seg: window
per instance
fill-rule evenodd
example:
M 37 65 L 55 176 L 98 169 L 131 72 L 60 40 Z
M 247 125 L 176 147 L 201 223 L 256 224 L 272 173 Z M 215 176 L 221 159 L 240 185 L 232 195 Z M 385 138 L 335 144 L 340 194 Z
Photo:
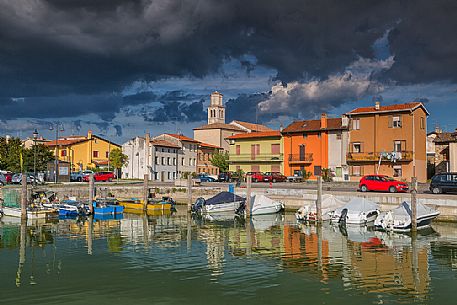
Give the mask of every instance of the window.
M 166 165 L 165 161 L 165 157 L 162 157 L 162 158 L 161 162 L 162 160 L 162 165 Z
M 176 165 L 176 158 L 173 158 L 173 165 Z
M 159 163 L 159 159 L 156 155 L 155 160 L 155 164 L 158 165 Z
M 352 124 L 353 122 L 352 127 L 352 129 L 355 130 L 360 130 L 360 119 L 353 119 Z
M 361 153 L 362 151 L 362 144 L 359 142 L 354 142 L 356 143 L 352 143 L 352 152 L 355 153 Z
M 260 170 L 260 169 L 259 165 L 251 165 L 251 172 L 259 172 Z
M 394 142 L 394 151 L 397 152 L 401 152 L 402 150 L 402 141 L 397 140 L 395 141 Z
M 393 177 L 402 177 L 402 166 L 400 165 L 395 165 L 393 168 Z
M 192 160 L 193 159 L 189 158 L 189 162 L 188 165 L 191 166 L 192 164 Z
M 65 150 L 61 150 L 61 157 L 66 157 L 67 155 L 67 151 Z
M 171 158 L 169 157 L 167 157 L 167 165 L 171 165 Z
M 171 180 L 171 172 L 167 172 L 168 180 Z
M 336 167 L 335 170 L 335 176 L 338 177 L 342 177 L 342 167 Z
M 93 158 L 98 158 L 99 156 L 99 152 L 97 151 L 93 151 Z
M 401 116 L 399 115 L 391 116 L 393 115 L 389 116 L 389 120 L 388 127 L 391 128 L 400 128 L 402 127 L 402 123 Z
M 240 166 L 236 166 L 236 171 L 240 171 L 241 167 L 240 169 Z
M 336 135 L 336 139 L 339 140 L 343 139 L 342 138 L 342 134 L 341 133 L 337 133 Z
M 318 133 L 317 136 L 319 140 L 321 137 L 321 133 Z
M 350 174 L 353 176 L 362 176 L 363 172 L 363 170 L 361 166 L 353 166 L 351 167 L 350 168 L 352 173 Z
M 318 176 L 321 175 L 321 166 L 314 166 L 314 176 Z
M 280 172 L 280 165 L 271 165 L 271 172 Z
M 271 152 L 273 155 L 280 154 L 280 144 L 271 144 Z
M 307 134 L 303 134 L 303 139 L 307 139 L 308 134 L 307 136 Z
M 240 145 L 236 145 L 236 155 L 240 155 Z
M 181 161 L 181 165 L 184 166 L 185 164 L 185 158 L 182 158 Z
M 420 119 L 420 127 L 421 129 L 425 129 L 425 119 L 426 118 L 422 117 Z
M 109 151 L 106 151 L 106 155 L 105 153 L 106 158 L 109 158 Z

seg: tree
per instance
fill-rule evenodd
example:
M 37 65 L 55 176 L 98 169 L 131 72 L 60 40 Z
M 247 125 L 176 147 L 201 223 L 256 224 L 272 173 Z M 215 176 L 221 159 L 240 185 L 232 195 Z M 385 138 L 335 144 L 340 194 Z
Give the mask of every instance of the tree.
M 128 164 L 128 156 L 123 153 L 121 149 L 117 148 L 116 148 L 112 150 L 111 151 L 109 155 L 110 163 L 113 167 L 117 169 L 117 179 L 119 179 L 119 175 L 120 169 Z
M 23 171 L 23 167 L 21 165 L 21 154 L 23 157 L 23 150 L 24 150 L 22 142 L 19 138 L 14 138 L 14 137 L 9 139 L 6 145 L 6 154 L 5 158 L 6 166 L 6 170 L 7 170 L 18 173 Z
M 215 151 L 212 156 L 210 160 L 211 164 L 214 166 L 218 167 L 220 172 L 224 172 L 228 171 L 229 167 L 229 156 L 227 152 L 223 152 Z
M 34 169 L 34 165 L 35 153 L 36 155 L 36 169 L 38 172 L 47 170 L 47 165 L 49 162 L 54 160 L 54 153 L 47 147 L 43 144 L 38 144 L 33 146 L 29 149 L 24 149 L 23 154 L 24 170 L 27 172 L 32 172 Z

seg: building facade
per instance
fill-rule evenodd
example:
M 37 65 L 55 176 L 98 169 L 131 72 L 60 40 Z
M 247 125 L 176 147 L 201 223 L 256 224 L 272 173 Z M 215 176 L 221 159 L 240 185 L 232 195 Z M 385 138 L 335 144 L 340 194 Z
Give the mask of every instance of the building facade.
M 59 160 L 69 162 L 70 164 L 71 171 L 75 171 L 84 170 L 89 168 L 102 167 L 109 167 L 109 155 L 112 150 L 116 148 L 121 148 L 121 146 L 95 135 L 89 130 L 86 136 L 72 136 L 62 137 L 55 141 L 44 142 L 45 145 L 58 156 Z
M 200 142 L 198 146 L 197 155 L 197 173 L 205 173 L 212 176 L 219 176 L 219 168 L 211 164 L 211 159 L 215 152 L 219 152 L 223 149 L 217 146 L 205 143 Z
M 377 101 L 374 106 L 358 108 L 346 114 L 350 120 L 349 149 L 347 156 L 347 160 L 349 167 L 349 173 L 352 180 L 357 181 L 361 176 L 375 173 L 386 175 L 409 181 L 415 175 L 419 182 L 426 182 L 427 178 L 426 134 L 427 127 L 426 125 L 428 113 L 423 104 L 419 102 L 382 106 Z
M 305 170 L 310 175 L 310 179 L 314 179 L 322 173 L 322 169 L 330 168 L 333 176 L 334 180 L 341 180 L 348 179 L 348 168 L 346 164 L 346 159 L 345 152 L 348 140 L 348 133 L 347 118 L 327 118 L 327 114 L 322 114 L 320 120 L 313 120 L 295 121 L 285 128 L 282 132 L 284 147 L 284 172 L 285 176 L 302 175 Z
M 247 172 L 278 172 L 283 173 L 283 148 L 282 137 L 280 131 L 265 131 L 263 132 L 256 132 L 233 135 L 227 138 L 230 144 L 229 159 L 229 170 L 234 172 L 240 170 Z
M 453 132 L 444 132 L 440 130 L 434 133 L 433 142 L 435 150 L 434 158 L 429 162 L 433 163 L 434 173 L 453 172 L 457 172 L 457 131 Z M 431 135 L 427 136 L 430 137 Z

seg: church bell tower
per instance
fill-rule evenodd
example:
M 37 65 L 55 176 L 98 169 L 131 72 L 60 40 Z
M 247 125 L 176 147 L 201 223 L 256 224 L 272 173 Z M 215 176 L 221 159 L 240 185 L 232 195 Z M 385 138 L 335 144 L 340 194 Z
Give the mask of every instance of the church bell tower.
M 225 123 L 225 107 L 224 107 L 222 99 L 223 99 L 223 95 L 216 91 L 211 94 L 210 100 L 210 104 L 208 108 L 208 124 L 219 123 Z

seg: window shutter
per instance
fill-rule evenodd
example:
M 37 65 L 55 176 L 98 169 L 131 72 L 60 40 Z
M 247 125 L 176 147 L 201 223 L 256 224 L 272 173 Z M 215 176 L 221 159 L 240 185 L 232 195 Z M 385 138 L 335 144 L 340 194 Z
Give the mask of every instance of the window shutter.
M 388 128 L 392 128 L 393 126 L 393 116 L 391 115 L 389 115 L 388 122 Z
M 402 120 L 403 116 L 401 114 L 397 117 L 399 117 L 399 120 L 400 126 L 398 127 L 402 128 L 403 126 L 403 118 Z

